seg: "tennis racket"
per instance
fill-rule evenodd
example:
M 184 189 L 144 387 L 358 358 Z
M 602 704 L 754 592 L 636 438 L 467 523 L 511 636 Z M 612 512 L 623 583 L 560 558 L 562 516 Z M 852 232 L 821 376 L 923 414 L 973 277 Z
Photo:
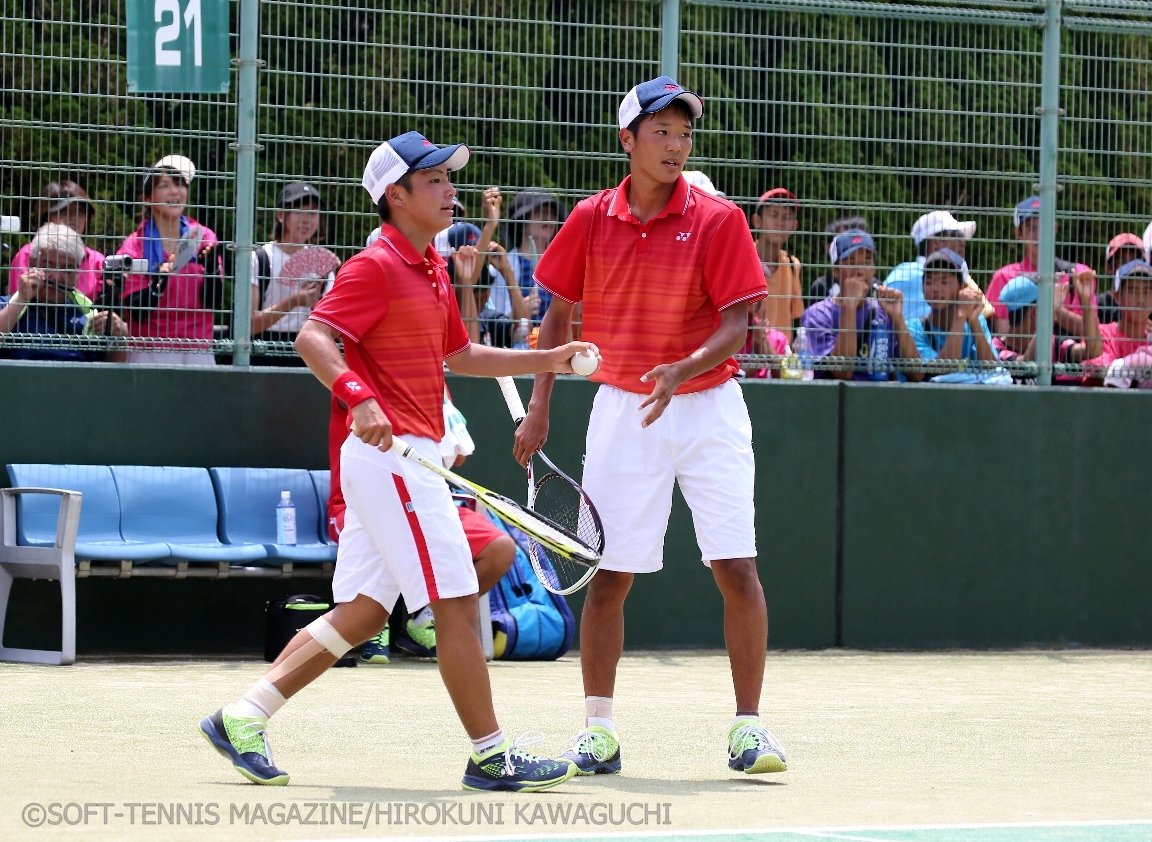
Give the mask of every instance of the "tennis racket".
M 535 453 L 550 471 L 536 480 L 532 457 L 528 463 L 528 509 L 561 526 L 601 556 L 605 543 L 601 520 L 591 500 L 581 486 L 555 465 L 541 450 Z M 598 570 L 598 564 L 590 566 L 553 552 L 545 543 L 529 542 L 529 557 L 534 570 L 546 589 L 560 595 L 572 593 L 586 584 Z M 518 427 L 527 413 L 512 377 L 497 377 L 497 381 L 514 422 Z
M 341 260 L 331 251 L 321 246 L 308 246 L 294 253 L 285 261 L 278 279 L 284 283 L 298 286 L 306 283 L 322 282 L 339 267 Z
M 452 485 L 469 493 L 482 503 L 502 521 L 515 527 L 530 537 L 532 542 L 548 548 L 549 553 L 558 558 L 566 559 L 569 563 L 594 570 L 601 560 L 599 551 L 587 545 L 563 526 L 527 509 L 514 501 L 468 480 L 445 468 L 439 463 L 428 460 L 399 438 L 394 436 L 391 449 L 399 455 L 413 461 L 440 476 Z

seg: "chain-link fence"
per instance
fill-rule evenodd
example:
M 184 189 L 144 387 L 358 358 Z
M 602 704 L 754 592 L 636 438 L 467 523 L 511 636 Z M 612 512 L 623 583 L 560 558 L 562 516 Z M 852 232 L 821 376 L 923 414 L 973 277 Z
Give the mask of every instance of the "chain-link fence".
M 746 211 L 765 265 L 770 297 L 753 312 L 743 365 L 753 376 L 994 379 L 1081 381 L 1080 361 L 1124 359 L 1142 370 L 1152 291 L 1137 271 L 1117 285 L 1117 268 L 1149 248 L 1144 231 L 1152 217 L 1152 1 L 956 0 L 947 4 L 789 0 L 533 3 L 525 1 L 372 4 L 359 0 L 259 2 L 255 206 L 236 207 L 239 84 L 227 95 L 130 94 L 126 89 L 124 8 L 118 4 L 8 0 L 0 22 L 4 111 L 0 118 L 0 213 L 21 216 L 22 235 L 9 236 L 16 283 L 28 261 L 15 253 L 48 218 L 80 225 L 89 249 L 115 253 L 150 212 L 143 177 L 166 154 L 186 155 L 196 167 L 183 212 L 225 242 L 164 281 L 181 229 L 156 230 L 147 275 L 120 288 L 124 333 L 108 350 L 150 354 L 162 347 L 201 363 L 210 347 L 221 361 L 253 335 L 252 362 L 296 362 L 290 338 L 302 315 L 276 283 L 277 266 L 295 245 L 277 200 L 286 184 L 306 180 L 321 196 L 319 231 L 301 230 L 344 259 L 362 247 L 378 222 L 359 181 L 368 154 L 381 140 L 415 128 L 439 143 L 466 142 L 477 155 L 457 179 L 466 229 L 458 228 L 447 247 L 479 244 L 479 263 L 450 259 L 463 310 L 480 342 L 516 343 L 521 316 L 533 327 L 548 302 L 531 281 L 531 268 L 557 226 L 549 223 L 583 197 L 620 182 L 628 168 L 616 136 L 616 108 L 630 86 L 665 71 L 706 99 L 689 164 Z M 36 356 L 53 342 L 61 355 L 77 349 L 76 319 L 47 318 L 49 295 L 4 332 L 0 356 Z M 238 219 L 255 213 L 255 246 L 280 238 L 252 271 L 254 317 L 234 314 L 235 253 L 247 259 L 249 243 L 234 243 Z M 92 203 L 66 203 L 41 198 L 46 186 L 67 180 L 82 186 Z M 835 267 L 829 249 L 836 223 L 869 233 L 873 247 L 846 241 Z M 943 245 L 964 262 L 939 257 L 925 273 L 924 260 Z M 93 300 L 105 289 L 75 267 Z M 231 2 L 231 33 L 240 31 L 240 2 Z M 89 359 L 114 340 L 89 339 Z M 501 188 L 500 208 L 483 196 L 490 186 Z M 520 199 L 532 187 L 556 201 Z M 537 212 L 507 224 L 528 202 Z M 1055 224 L 1040 212 L 1052 198 Z M 1047 94 L 1064 112 L 1043 109 Z

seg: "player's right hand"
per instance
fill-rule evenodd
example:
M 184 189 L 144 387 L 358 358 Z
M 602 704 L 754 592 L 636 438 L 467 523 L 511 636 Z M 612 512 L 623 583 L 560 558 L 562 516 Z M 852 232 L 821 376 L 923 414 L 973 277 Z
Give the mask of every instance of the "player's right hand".
M 548 437 L 549 425 L 548 412 L 536 410 L 530 407 L 525 417 L 516 429 L 513 451 L 514 458 L 522 467 L 526 467 L 532 455 L 542 448 Z
M 374 446 L 385 452 L 389 451 L 392 445 L 392 426 L 386 415 L 375 398 L 369 398 L 353 407 L 351 411 L 351 432 L 367 444 Z

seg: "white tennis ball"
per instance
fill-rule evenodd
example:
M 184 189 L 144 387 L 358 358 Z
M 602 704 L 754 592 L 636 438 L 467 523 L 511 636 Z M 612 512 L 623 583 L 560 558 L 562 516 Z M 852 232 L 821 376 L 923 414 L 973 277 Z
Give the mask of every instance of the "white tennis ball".
M 573 355 L 570 362 L 572 369 L 576 374 L 587 377 L 591 375 L 597 371 L 599 367 L 599 359 L 593 352 L 587 351 L 582 351 Z

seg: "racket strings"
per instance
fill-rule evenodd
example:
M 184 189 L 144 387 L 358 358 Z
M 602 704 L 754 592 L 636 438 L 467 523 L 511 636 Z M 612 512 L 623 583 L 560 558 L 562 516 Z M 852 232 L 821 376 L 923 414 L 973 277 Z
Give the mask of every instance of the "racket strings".
M 535 484 L 531 506 L 533 510 L 568 530 L 599 554 L 603 549 L 604 541 L 602 529 L 597 516 L 581 490 L 565 478 L 557 474 L 548 474 Z M 556 552 L 552 548 L 532 541 L 531 554 L 537 574 L 550 590 L 565 592 L 575 589 L 595 571 L 595 567 Z

